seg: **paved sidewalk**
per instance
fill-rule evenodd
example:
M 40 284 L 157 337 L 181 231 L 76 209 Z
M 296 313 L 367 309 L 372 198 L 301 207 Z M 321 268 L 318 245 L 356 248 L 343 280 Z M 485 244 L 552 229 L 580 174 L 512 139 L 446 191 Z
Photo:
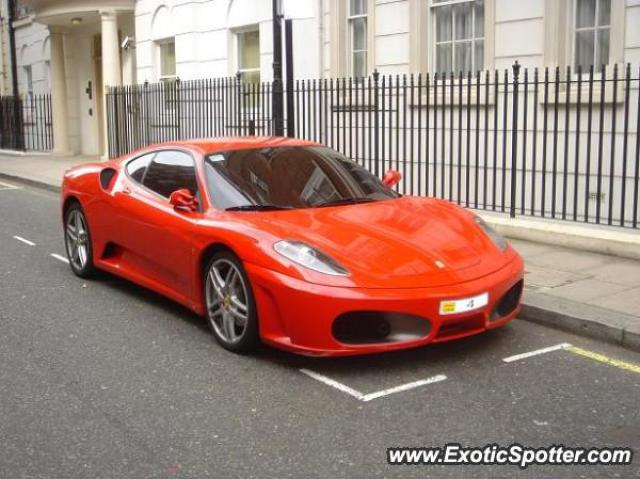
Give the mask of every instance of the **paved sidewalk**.
M 512 243 L 524 258 L 526 266 L 525 285 L 522 318 L 616 343 L 640 351 L 640 261 L 621 257 L 595 253 L 548 244 L 512 239 Z M 58 190 L 64 171 L 72 165 L 89 161 L 99 161 L 98 157 L 10 156 L 0 154 L 0 178 L 21 181 L 54 190 Z
M 0 173 L 6 178 L 13 177 L 33 183 L 39 186 L 43 186 L 49 189 L 55 189 L 59 188 L 64 172 L 69 168 L 77 164 L 100 160 L 99 156 L 57 156 L 40 154 L 38 155 L 32 155 L 28 154 L 22 155 L 18 155 L 0 154 Z

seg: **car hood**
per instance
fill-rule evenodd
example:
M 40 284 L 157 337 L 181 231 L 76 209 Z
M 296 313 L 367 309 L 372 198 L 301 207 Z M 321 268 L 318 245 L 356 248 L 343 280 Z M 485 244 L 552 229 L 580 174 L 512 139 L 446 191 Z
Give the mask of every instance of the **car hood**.
M 500 251 L 476 224 L 471 213 L 448 202 L 428 198 L 403 197 L 396 199 L 353 205 L 274 212 L 240 213 L 262 232 L 268 232 L 278 238 L 302 241 L 331 256 L 349 271 L 350 275 L 341 282 L 342 286 L 370 288 L 408 288 L 440 286 L 478 278 L 504 266 L 508 255 Z M 335 277 L 303 271 L 306 280 L 319 284 L 336 285 Z

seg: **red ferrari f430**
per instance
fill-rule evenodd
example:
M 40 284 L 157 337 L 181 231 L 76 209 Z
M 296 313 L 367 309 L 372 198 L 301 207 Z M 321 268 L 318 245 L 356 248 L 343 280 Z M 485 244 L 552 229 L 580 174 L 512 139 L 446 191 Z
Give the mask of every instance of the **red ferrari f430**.
M 236 352 L 249 351 L 261 342 L 283 349 L 309 355 L 351 355 L 415 347 L 465 337 L 504 325 L 518 313 L 523 284 L 523 261 L 510 245 L 478 216 L 456 205 L 436 198 L 403 196 L 392 190 L 400 175 L 389 171 L 382 180 L 336 151 L 315 143 L 295 139 L 250 137 L 189 141 L 157 145 L 111 161 L 80 165 L 65 172 L 61 201 L 66 248 L 72 272 L 84 278 L 100 268 L 169 297 L 206 318 L 216 339 L 223 347 Z

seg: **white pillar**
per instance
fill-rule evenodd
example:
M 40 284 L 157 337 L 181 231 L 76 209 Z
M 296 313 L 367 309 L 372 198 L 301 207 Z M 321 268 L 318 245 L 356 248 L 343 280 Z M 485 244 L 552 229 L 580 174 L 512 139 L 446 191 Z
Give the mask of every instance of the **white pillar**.
M 67 125 L 69 121 L 68 111 L 66 81 L 63 39 L 63 33 L 52 29 L 50 32 L 50 53 L 51 71 L 52 105 L 53 149 L 54 154 L 70 154 L 68 131 Z
M 101 26 L 102 60 L 102 68 L 104 103 L 104 126 L 103 130 L 104 139 L 105 157 L 108 157 L 108 125 L 106 112 L 108 107 L 106 95 L 108 91 L 108 87 L 116 87 L 122 85 L 122 75 L 120 57 L 120 46 L 118 32 L 118 23 L 116 11 L 101 11 Z

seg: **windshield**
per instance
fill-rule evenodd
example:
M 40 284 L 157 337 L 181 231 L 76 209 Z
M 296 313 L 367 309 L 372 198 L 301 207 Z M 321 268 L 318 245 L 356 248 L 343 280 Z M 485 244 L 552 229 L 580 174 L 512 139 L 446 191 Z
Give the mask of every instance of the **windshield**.
M 214 154 L 207 157 L 205 164 L 207 184 L 212 199 L 216 207 L 223 209 L 255 210 L 306 208 L 384 200 L 399 197 L 397 193 L 383 185 L 379 179 L 357 164 L 329 148 L 316 146 L 294 146 L 259 149 L 246 149 Z

